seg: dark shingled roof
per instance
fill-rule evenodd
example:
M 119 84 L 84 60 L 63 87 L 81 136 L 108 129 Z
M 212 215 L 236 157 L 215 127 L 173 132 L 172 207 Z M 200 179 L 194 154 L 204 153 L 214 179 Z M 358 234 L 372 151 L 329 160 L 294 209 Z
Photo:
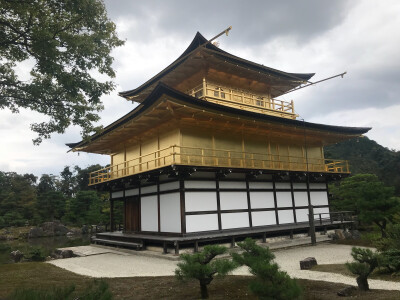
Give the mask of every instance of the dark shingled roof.
M 107 127 L 100 133 L 93 135 L 90 140 L 95 140 L 107 133 L 115 129 L 139 115 L 159 99 L 163 94 L 179 100 L 185 102 L 189 105 L 194 105 L 206 109 L 211 109 L 215 111 L 251 118 L 256 120 L 265 121 L 297 127 L 303 127 L 306 129 L 323 131 L 349 135 L 360 135 L 367 132 L 372 128 L 368 127 L 349 127 L 328 125 L 306 122 L 299 120 L 290 119 L 243 110 L 200 100 L 196 98 L 176 90 L 162 83 L 159 83 L 149 96 L 143 101 L 141 109 L 136 109 L 136 108 L 124 116 Z M 86 145 L 90 141 L 80 141 L 82 142 L 65 144 L 71 148 L 74 148 L 79 145 L 80 146 Z
M 127 97 L 135 95 L 141 92 L 159 80 L 177 67 L 187 59 L 190 55 L 193 52 L 202 45 L 214 54 L 222 58 L 226 61 L 252 69 L 259 72 L 266 73 L 284 78 L 284 79 L 298 81 L 307 81 L 316 73 L 289 73 L 268 67 L 240 58 L 220 49 L 211 43 L 206 43 L 209 41 L 198 32 L 197 33 L 189 46 L 175 61 L 166 68 L 149 80 L 137 88 L 136 89 L 120 92 L 119 95 L 123 97 Z

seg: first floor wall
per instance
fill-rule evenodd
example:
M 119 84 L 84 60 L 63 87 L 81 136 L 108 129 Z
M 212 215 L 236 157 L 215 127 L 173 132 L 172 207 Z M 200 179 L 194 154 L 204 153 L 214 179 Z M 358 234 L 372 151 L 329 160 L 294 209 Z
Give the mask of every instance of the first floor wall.
M 329 218 L 329 205 L 327 184 L 323 182 L 311 182 L 308 187 L 306 182 L 280 181 L 269 179 L 247 180 L 243 178 L 216 179 L 212 174 L 202 174 L 209 175 L 209 178 L 195 178 L 176 180 L 171 180 L 150 184 L 142 184 L 137 187 L 111 193 L 113 201 L 120 200 L 125 202 L 125 231 L 147 232 L 171 234 L 187 234 L 250 228 L 262 226 L 278 226 L 282 224 L 295 224 L 308 221 L 308 208 L 310 204 L 314 207 L 314 214 L 322 214 L 322 218 Z M 131 205 L 135 200 L 138 205 Z M 318 215 L 314 217 L 319 219 Z

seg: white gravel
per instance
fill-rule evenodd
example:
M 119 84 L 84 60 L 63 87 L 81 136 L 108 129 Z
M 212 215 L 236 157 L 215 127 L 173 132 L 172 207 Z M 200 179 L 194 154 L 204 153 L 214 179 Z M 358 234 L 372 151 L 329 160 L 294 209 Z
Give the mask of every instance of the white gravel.
M 178 262 L 154 257 L 146 257 L 138 255 L 128 255 L 114 251 L 111 253 L 106 253 L 88 256 L 57 260 L 49 262 L 54 265 L 79 274 L 94 277 L 129 277 L 152 276 L 166 276 L 173 275 Z M 352 285 L 357 285 L 354 278 L 332 273 L 300 270 L 299 261 L 307 257 L 315 257 L 319 264 L 329 264 L 344 263 L 352 260 L 350 254 L 351 250 L 351 246 L 344 245 L 324 244 L 320 244 L 313 246 L 300 247 L 275 251 L 276 261 L 291 277 L 306 279 L 334 282 Z M 400 283 L 380 280 L 369 280 L 370 288 L 375 289 L 400 290 Z M 243 267 L 234 271 L 233 275 L 250 275 L 247 268 Z

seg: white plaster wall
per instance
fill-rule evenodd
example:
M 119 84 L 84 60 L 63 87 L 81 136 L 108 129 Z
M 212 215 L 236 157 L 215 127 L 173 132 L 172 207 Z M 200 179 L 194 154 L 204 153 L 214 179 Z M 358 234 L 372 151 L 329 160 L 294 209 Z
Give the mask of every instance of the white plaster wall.
M 308 216 L 308 209 L 296 209 L 296 218 L 297 222 L 307 222 L 309 221 Z
M 176 232 L 181 233 L 181 225 L 180 202 L 180 193 L 170 193 L 168 194 L 164 194 L 160 195 L 160 228 L 161 232 Z
M 218 218 L 217 214 L 205 214 L 203 215 L 190 215 L 186 216 L 186 232 L 188 233 L 193 232 L 197 232 L 214 230 L 218 230 Z
M 208 189 L 206 188 L 212 189 L 216 189 L 216 182 L 214 181 L 190 181 L 188 180 L 184 182 L 185 188 L 196 188 L 203 189 L 201 188 Z
M 276 182 L 275 185 L 276 189 L 290 189 L 291 187 L 289 182 Z
M 308 206 L 308 197 L 307 192 L 296 192 L 295 190 L 294 194 L 295 204 L 297 207 L 300 206 Z
M 276 192 L 277 200 L 277 207 L 292 207 L 292 199 L 291 192 Z
M 324 213 L 320 216 L 323 218 L 329 218 L 329 207 L 325 207 L 323 208 L 314 208 L 314 214 Z M 319 215 L 315 215 L 315 219 L 319 219 Z
M 279 224 L 294 223 L 294 221 L 293 210 L 279 210 L 278 212 Z
M 328 205 L 328 196 L 326 191 L 322 191 L 320 192 L 311 192 L 310 194 L 311 200 L 311 204 L 314 205 Z
M 307 184 L 305 183 L 293 183 L 293 188 L 296 189 L 307 189 Z
M 262 211 L 260 212 L 252 212 L 252 225 L 255 226 L 261 226 L 272 225 L 276 225 L 276 220 L 275 211 Z
M 137 195 L 139 194 L 139 190 L 137 187 L 136 189 L 132 189 L 128 190 L 125 191 L 125 196 L 132 196 Z
M 158 216 L 157 201 L 157 197 L 158 196 L 154 195 L 153 196 L 149 196 L 141 197 L 141 230 L 144 231 L 158 231 Z
M 187 212 L 202 211 L 208 211 L 217 210 L 217 199 L 216 192 L 185 192 L 185 211 Z
M 230 181 L 220 181 L 219 184 L 219 188 L 222 189 L 242 189 L 246 189 L 246 182 L 242 181 L 236 181 L 238 182 Z
M 249 182 L 249 188 L 252 189 L 273 189 L 273 185 L 272 182 Z
M 225 213 L 221 214 L 221 217 L 222 229 L 229 229 L 238 228 L 249 227 L 249 216 L 247 212 L 243 212 L 239 213 Z
M 252 208 L 273 208 L 274 206 L 274 197 L 273 192 L 250 192 L 251 209 Z
M 220 192 L 220 204 L 221 210 L 242 209 L 246 209 L 248 208 L 247 199 L 247 192 L 241 192 L 237 191 L 239 192 Z
M 141 190 L 141 194 L 143 194 L 157 192 L 157 185 L 150 185 L 152 186 L 142 187 Z
M 311 183 L 309 185 L 311 190 L 312 189 L 325 189 L 326 191 L 326 184 L 324 183 Z
M 113 199 L 118 198 L 124 197 L 123 196 L 123 191 L 117 191 L 119 192 L 114 192 L 112 193 L 112 197 Z
M 175 182 L 164 183 L 160 184 L 160 191 L 165 191 L 177 189 L 179 188 L 179 181 L 173 181 Z

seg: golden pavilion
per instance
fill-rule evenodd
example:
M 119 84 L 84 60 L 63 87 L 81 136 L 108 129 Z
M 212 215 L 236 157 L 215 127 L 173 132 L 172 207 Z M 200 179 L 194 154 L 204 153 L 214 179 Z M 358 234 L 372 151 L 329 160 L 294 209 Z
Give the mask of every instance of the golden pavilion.
M 283 94 L 307 83 L 314 74 L 290 73 L 271 68 L 240 58 L 222 50 L 197 33 L 190 45 L 173 63 L 137 88 L 119 94 L 126 100 L 139 103 L 134 109 L 87 140 L 68 145 L 75 151 L 110 155 L 110 166 L 90 174 L 90 187 L 110 192 L 111 210 L 111 224 L 113 229 L 113 205 L 115 201 L 124 201 L 124 228 L 122 232 L 114 232 L 97 236 L 97 241 L 122 246 L 137 243 L 173 243 L 177 247 L 178 243 L 228 238 L 308 228 L 308 207 L 312 205 L 316 214 L 330 215 L 328 183 L 349 174 L 349 162 L 341 160 L 328 160 L 324 158 L 324 146 L 359 136 L 367 132 L 370 128 L 335 126 L 311 123 L 298 119 L 293 103 L 277 99 Z

